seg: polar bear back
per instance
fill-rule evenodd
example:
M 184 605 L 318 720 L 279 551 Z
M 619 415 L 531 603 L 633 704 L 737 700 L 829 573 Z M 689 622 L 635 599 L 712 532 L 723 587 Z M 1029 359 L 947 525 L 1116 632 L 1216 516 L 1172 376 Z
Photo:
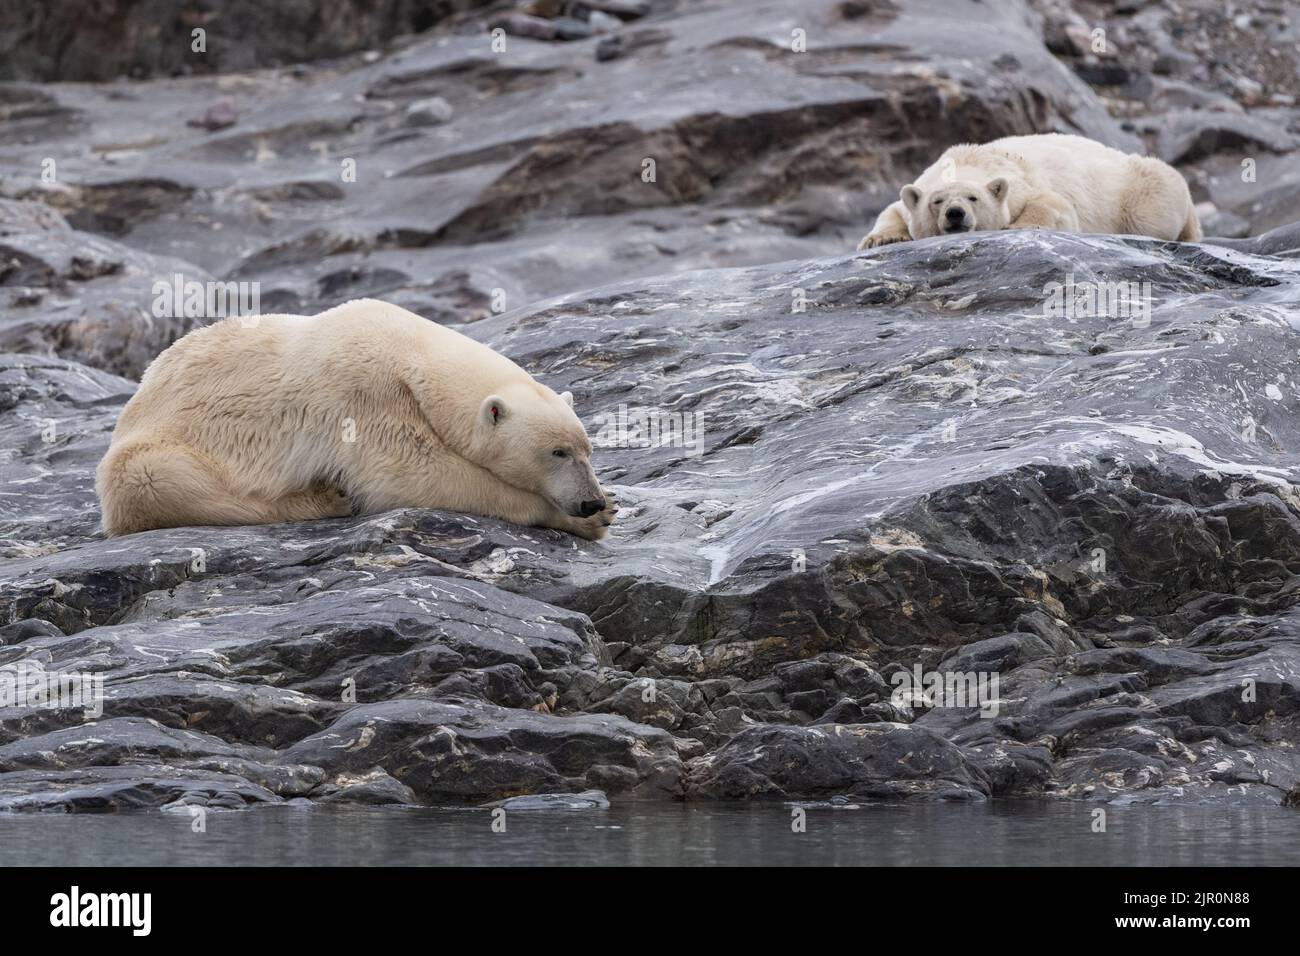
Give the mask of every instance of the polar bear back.
M 1087 138 L 1063 134 L 1005 137 L 986 145 L 987 150 L 1009 152 L 1025 159 L 1026 179 L 1033 186 L 1050 190 L 1069 199 L 1078 214 L 1081 230 L 1086 233 L 1101 233 L 1122 231 L 1116 225 L 1123 219 L 1125 195 L 1133 177 L 1134 162 L 1140 159 Z
M 371 299 L 354 300 L 313 316 L 278 314 L 227 318 L 187 335 L 162 353 L 145 371 L 139 391 L 150 395 L 150 402 L 128 403 L 119 426 L 129 428 L 151 419 L 160 426 L 181 408 L 199 405 L 207 392 L 219 392 L 227 405 L 246 392 L 256 401 L 273 401 L 290 396 L 312 395 L 317 402 L 332 396 L 346 397 L 375 385 L 375 375 L 410 374 L 438 391 L 447 390 L 474 407 L 487 394 L 509 382 L 534 382 L 529 374 L 512 361 L 468 337 L 394 305 Z
M 353 448 L 337 441 L 341 427 L 353 427 L 366 434 L 420 430 L 432 414 L 440 438 L 459 446 L 469 439 L 482 400 L 496 391 L 525 388 L 553 406 L 560 399 L 513 362 L 480 343 L 392 304 L 363 299 L 349 302 L 313 316 L 279 314 L 228 318 L 188 334 L 158 356 L 143 375 L 140 387 L 121 414 L 112 440 L 115 445 L 138 439 L 179 442 L 231 464 L 247 479 L 247 490 L 270 495 L 335 469 Z
M 1046 190 L 1066 198 L 1073 206 L 1078 216 L 1081 231 L 1088 233 L 1112 233 L 1125 231 L 1127 195 L 1144 160 L 1140 157 L 1127 154 L 1087 138 L 1065 134 L 1037 134 L 1002 138 L 983 145 L 965 144 L 951 147 L 923 175 L 923 189 L 936 187 L 955 168 L 957 179 L 989 180 L 1002 175 L 1012 178 L 1012 205 L 1035 191 Z

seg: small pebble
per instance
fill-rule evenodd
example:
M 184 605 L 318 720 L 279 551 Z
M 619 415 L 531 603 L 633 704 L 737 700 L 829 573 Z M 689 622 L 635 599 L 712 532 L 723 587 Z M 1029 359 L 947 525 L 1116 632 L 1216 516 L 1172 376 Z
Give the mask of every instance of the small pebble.
M 624 53 L 625 49 L 622 36 L 616 34 L 602 38 L 598 43 L 595 52 L 596 59 L 603 62 L 621 57 Z
M 441 97 L 432 97 L 413 102 L 407 107 L 405 123 L 409 126 L 428 126 L 439 125 L 447 122 L 454 116 L 454 109 L 451 104 Z
M 188 126 L 207 130 L 211 132 L 227 128 L 234 125 L 238 120 L 238 114 L 232 102 L 226 98 L 217 101 L 207 109 L 201 118 L 187 120 Z

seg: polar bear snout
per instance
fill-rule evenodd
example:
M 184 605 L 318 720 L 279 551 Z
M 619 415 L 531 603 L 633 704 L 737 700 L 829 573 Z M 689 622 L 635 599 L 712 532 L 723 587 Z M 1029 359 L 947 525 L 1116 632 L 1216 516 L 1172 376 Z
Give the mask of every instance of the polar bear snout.
M 949 233 L 967 231 L 971 225 L 966 209 L 959 204 L 948 205 L 944 217 L 943 227 L 944 231 Z
M 578 518 L 588 518 L 605 510 L 608 506 L 605 494 L 593 469 L 585 436 L 575 434 L 568 446 L 556 447 L 547 457 L 547 466 L 539 491 L 567 516 Z

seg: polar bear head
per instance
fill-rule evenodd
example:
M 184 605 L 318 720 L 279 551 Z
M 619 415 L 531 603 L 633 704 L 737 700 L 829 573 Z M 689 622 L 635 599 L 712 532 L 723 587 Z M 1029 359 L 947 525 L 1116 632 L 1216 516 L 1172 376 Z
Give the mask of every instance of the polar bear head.
M 498 389 L 481 401 L 476 428 L 479 439 L 476 443 L 478 462 L 511 486 L 538 494 L 572 517 L 590 517 L 606 507 L 603 491 L 591 465 L 592 446 L 584 428 L 574 412 L 571 392 L 559 395 L 539 382 L 513 382 Z
M 914 184 L 904 186 L 899 195 L 907 211 L 913 239 L 978 230 L 994 230 L 1007 228 L 1010 219 L 1007 203 L 1008 181 L 1001 176 L 984 183 L 971 180 L 944 182 L 939 188 L 924 191 Z

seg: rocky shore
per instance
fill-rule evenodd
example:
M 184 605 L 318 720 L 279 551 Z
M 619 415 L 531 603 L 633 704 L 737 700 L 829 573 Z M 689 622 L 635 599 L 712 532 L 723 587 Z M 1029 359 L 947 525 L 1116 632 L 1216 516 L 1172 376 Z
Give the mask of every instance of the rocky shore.
M 0 810 L 74 811 L 322 803 L 601 805 L 605 799 L 978 800 L 1039 796 L 1095 801 L 1296 803 L 1300 796 L 1300 378 L 1300 179 L 1296 179 L 1295 41 L 1263 4 L 1241 6 L 1250 23 L 1189 3 L 1193 31 L 1117 4 L 858 2 L 676 4 L 587 3 L 587 35 L 556 12 L 460 3 L 439 23 L 362 24 L 308 47 L 178 64 L 161 55 L 133 80 L 81 75 L 31 46 L 0 90 L 0 675 L 33 682 L 74 674 L 101 682 L 95 707 L 0 706 Z M 470 516 L 421 510 L 272 527 L 175 529 L 104 539 L 92 479 L 117 415 L 151 357 L 205 318 L 153 310 L 156 282 L 255 282 L 263 311 L 312 311 L 358 296 L 385 297 L 492 345 L 555 389 L 571 389 L 623 511 L 602 543 Z M 1187 174 L 1214 237 L 1199 245 L 1035 232 L 979 233 L 850 253 L 876 212 L 947 143 L 1054 129 L 1164 156 Z M 972 707 L 898 696 L 909 674 L 997 675 L 996 693 Z M 1198 31 L 1238 37 L 1238 61 L 1262 64 L 1245 85 L 1197 46 Z M 1119 285 L 1139 292 L 1118 314 L 1056 292 Z M 647 408 L 676 429 L 648 448 L 630 427 Z M 1106 31 L 1110 52 L 1098 56 L 1078 24 Z M 506 51 L 492 51 L 490 28 L 505 16 Z

